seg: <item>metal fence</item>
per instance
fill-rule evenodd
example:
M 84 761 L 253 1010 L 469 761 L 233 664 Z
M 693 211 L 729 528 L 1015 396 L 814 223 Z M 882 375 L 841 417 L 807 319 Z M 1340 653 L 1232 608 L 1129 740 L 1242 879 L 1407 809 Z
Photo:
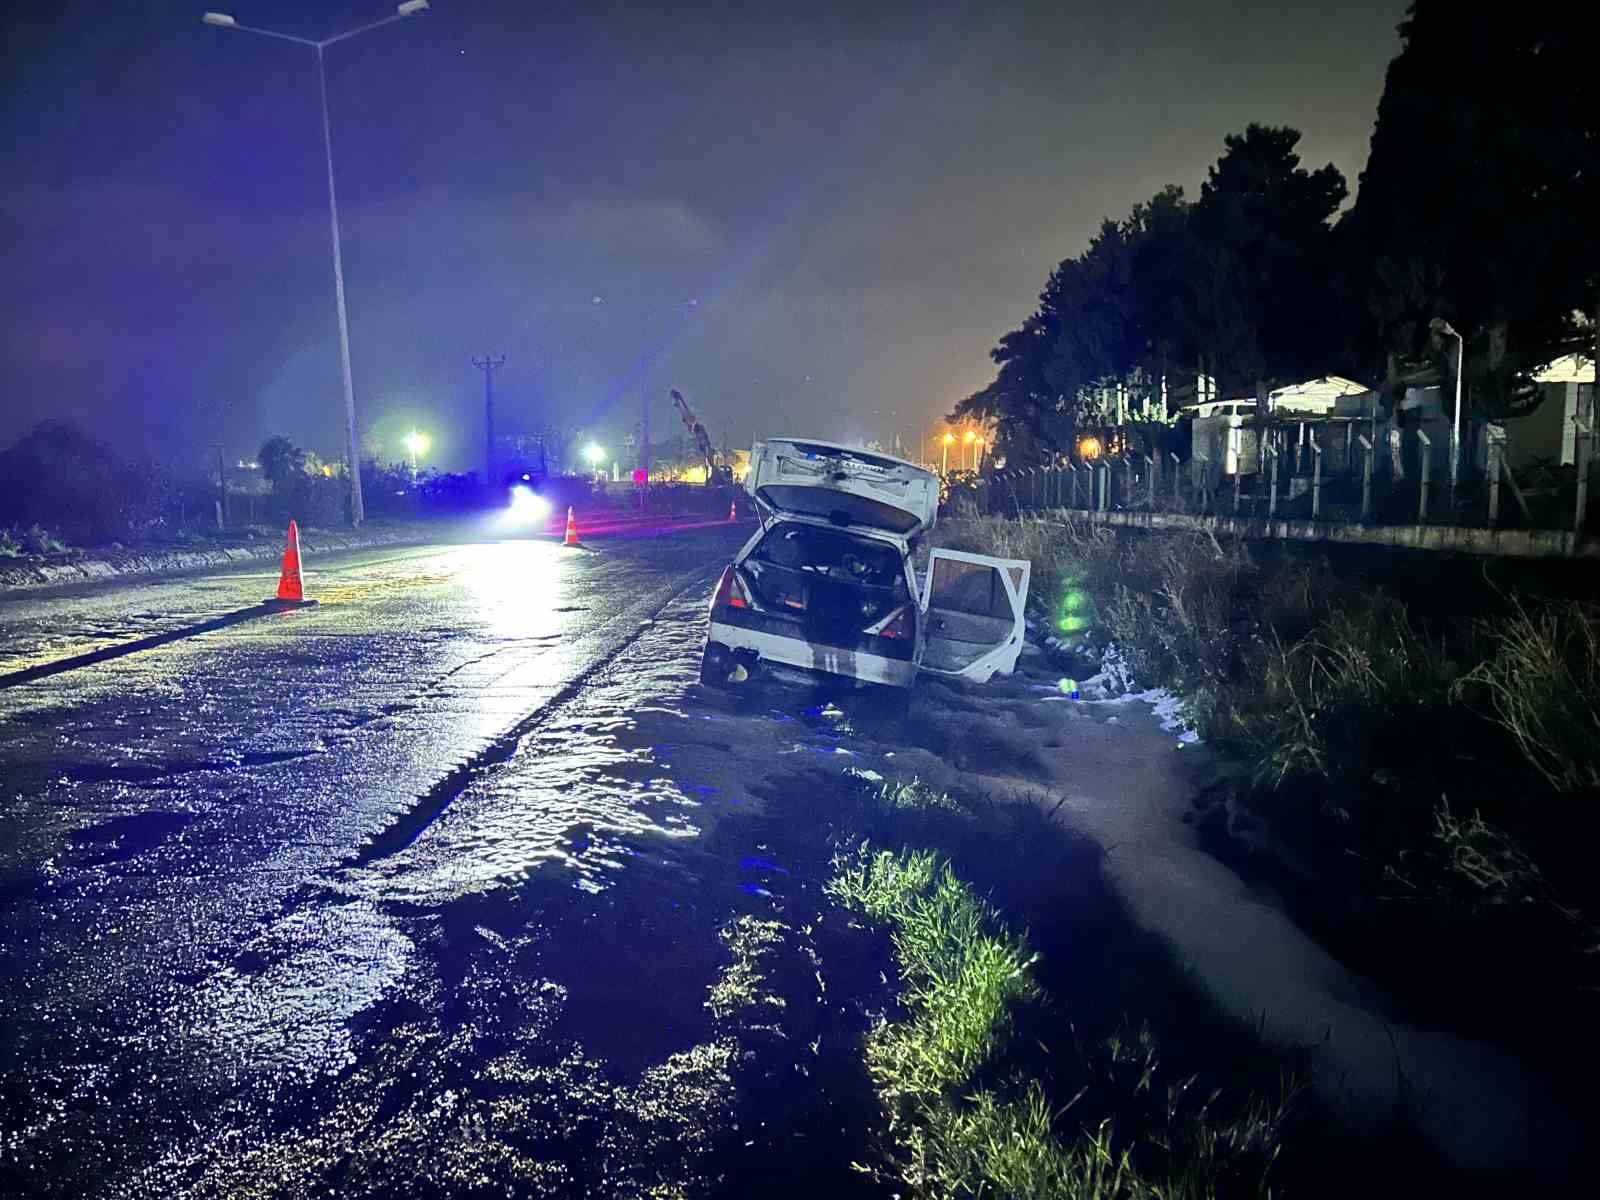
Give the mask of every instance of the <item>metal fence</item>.
M 1085 460 L 1062 455 L 1038 464 L 995 472 L 951 489 L 952 506 L 993 516 L 1061 509 L 1094 513 L 1147 512 L 1348 525 L 1436 525 L 1486 529 L 1560 530 L 1583 535 L 1588 514 L 1595 435 L 1592 419 L 1573 418 L 1576 465 L 1523 466 L 1515 473 L 1507 463 L 1505 436 L 1490 425 L 1452 486 L 1448 437 L 1422 429 L 1385 431 L 1358 420 L 1271 427 L 1247 450 L 1236 445 L 1209 457 L 1132 453 Z

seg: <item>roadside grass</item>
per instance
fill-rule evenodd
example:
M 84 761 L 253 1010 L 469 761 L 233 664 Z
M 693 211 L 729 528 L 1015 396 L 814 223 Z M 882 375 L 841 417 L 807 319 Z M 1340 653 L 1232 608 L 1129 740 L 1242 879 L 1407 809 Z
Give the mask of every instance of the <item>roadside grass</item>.
M 1188 723 L 1243 770 L 1226 805 L 1198 815 L 1208 846 L 1244 871 L 1276 883 L 1306 927 L 1354 965 L 1400 988 L 1448 1026 L 1533 1048 L 1553 1069 L 1562 1070 L 1561 1040 L 1537 1014 L 1557 996 L 1573 1005 L 1600 985 L 1600 937 L 1591 914 L 1600 911 L 1600 881 L 1590 867 L 1590 850 L 1600 833 L 1600 611 L 1590 601 L 1532 596 L 1542 577 L 1521 573 L 1522 592 L 1507 592 L 1483 570 L 1450 566 L 1454 588 L 1416 568 L 1437 561 L 1346 555 L 1336 571 L 1328 554 L 1215 540 L 1209 534 L 1122 532 L 1093 528 L 1070 514 L 952 522 L 940 534 L 952 545 L 1035 560 L 1033 615 L 1063 637 L 1062 607 L 1076 588 L 1089 594 L 1070 601 L 1087 620 L 1072 630 L 1080 674 L 1111 652 L 1140 686 L 1166 686 L 1181 698 Z M 1266 822 L 1295 859 L 1276 861 L 1259 838 L 1236 842 L 1231 811 L 1241 806 Z M 1485 969 L 1496 982 L 1487 988 L 1474 977 Z
M 1230 1195 L 1266 1195 L 1292 1094 L 1275 1105 L 1252 1103 L 1224 1118 L 1216 1094 L 1198 1101 L 1193 1079 L 1167 1079 L 1148 1026 L 1131 1038 L 1114 1037 L 1081 1053 L 1077 1068 L 1085 1083 L 1065 1105 L 1052 1105 L 1044 1078 L 1028 1065 L 1030 1046 L 1018 1034 L 1017 1019 L 1046 1000 L 1033 974 L 1039 960 L 1026 939 L 1010 932 L 997 909 L 977 895 L 943 855 L 933 850 L 884 850 L 862 843 L 838 855 L 827 895 L 889 933 L 902 986 L 902 1019 L 880 1019 L 866 1037 L 865 1062 L 887 1124 L 882 1166 L 862 1168 L 928 1197 L 1186 1198 L 1216 1195 L 1225 1180 Z M 920 788 L 928 811 L 950 811 L 949 798 L 915 784 L 887 786 L 866 803 Z
M 1478 625 L 1489 656 L 1464 677 L 1456 692 L 1467 696 L 1476 687 L 1488 695 L 1495 721 L 1510 734 L 1528 762 L 1558 793 L 1567 794 L 1600 788 L 1600 608 L 1574 601 L 1531 609 L 1519 603 L 1509 620 Z
M 21 557 L 27 555 L 43 555 L 65 552 L 69 547 L 59 536 L 37 524 L 25 528 L 11 527 L 0 527 L 0 557 Z

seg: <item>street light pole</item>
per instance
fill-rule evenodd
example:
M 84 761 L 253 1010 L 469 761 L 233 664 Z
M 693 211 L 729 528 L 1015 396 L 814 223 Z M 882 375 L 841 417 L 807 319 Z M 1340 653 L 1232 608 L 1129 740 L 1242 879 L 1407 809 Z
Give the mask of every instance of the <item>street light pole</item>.
M 323 44 L 318 44 L 316 48 L 329 201 L 340 355 L 347 431 L 347 450 L 350 467 L 351 495 L 351 524 L 357 527 L 364 522 L 364 506 L 360 477 L 359 438 L 354 398 L 340 232 L 338 220 L 331 142 L 331 129 L 327 96 Z M 413 477 L 416 471 L 413 459 Z
M 231 15 L 217 12 L 205 12 L 200 19 L 207 25 L 257 34 L 312 47 L 316 50 L 326 170 L 328 186 L 337 314 L 351 489 L 351 523 L 358 526 L 364 522 L 364 508 L 360 474 L 359 436 L 354 398 L 340 232 L 338 218 L 324 58 L 324 50 L 328 45 L 413 15 L 428 8 L 428 0 L 404 0 L 391 16 L 319 41 L 238 24 Z
M 1459 472 L 1461 400 L 1462 376 L 1464 372 L 1464 339 L 1448 322 L 1441 318 L 1435 318 L 1430 324 L 1430 329 L 1436 333 L 1454 337 L 1457 341 L 1458 351 L 1454 385 L 1454 408 L 1450 441 L 1450 495 L 1452 507 L 1455 505 Z

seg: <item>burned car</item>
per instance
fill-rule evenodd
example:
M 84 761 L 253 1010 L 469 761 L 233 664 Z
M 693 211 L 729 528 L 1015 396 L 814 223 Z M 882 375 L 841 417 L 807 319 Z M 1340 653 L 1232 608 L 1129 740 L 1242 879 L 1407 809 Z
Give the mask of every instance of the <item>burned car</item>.
M 761 526 L 724 571 L 713 595 L 700 679 L 713 687 L 737 683 L 771 667 L 845 677 L 858 683 L 909 687 L 921 671 L 982 682 L 1014 669 L 1022 645 L 1030 563 L 936 548 L 929 551 L 922 579 L 915 573 L 920 541 L 932 530 L 938 512 L 939 482 L 935 474 L 905 460 L 833 443 L 792 439 L 755 442 L 745 487 L 755 503 Z

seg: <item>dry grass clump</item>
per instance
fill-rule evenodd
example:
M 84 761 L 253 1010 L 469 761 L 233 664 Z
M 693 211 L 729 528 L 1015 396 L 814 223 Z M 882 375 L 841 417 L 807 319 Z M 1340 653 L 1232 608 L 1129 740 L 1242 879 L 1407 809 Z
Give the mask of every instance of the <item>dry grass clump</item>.
M 1488 694 L 1495 720 L 1511 735 L 1527 760 L 1559 794 L 1600 788 L 1600 610 L 1575 601 L 1531 610 L 1518 603 L 1512 617 L 1505 622 L 1479 623 L 1479 631 L 1490 650 L 1489 656 L 1462 680 L 1458 695 L 1479 687 Z

